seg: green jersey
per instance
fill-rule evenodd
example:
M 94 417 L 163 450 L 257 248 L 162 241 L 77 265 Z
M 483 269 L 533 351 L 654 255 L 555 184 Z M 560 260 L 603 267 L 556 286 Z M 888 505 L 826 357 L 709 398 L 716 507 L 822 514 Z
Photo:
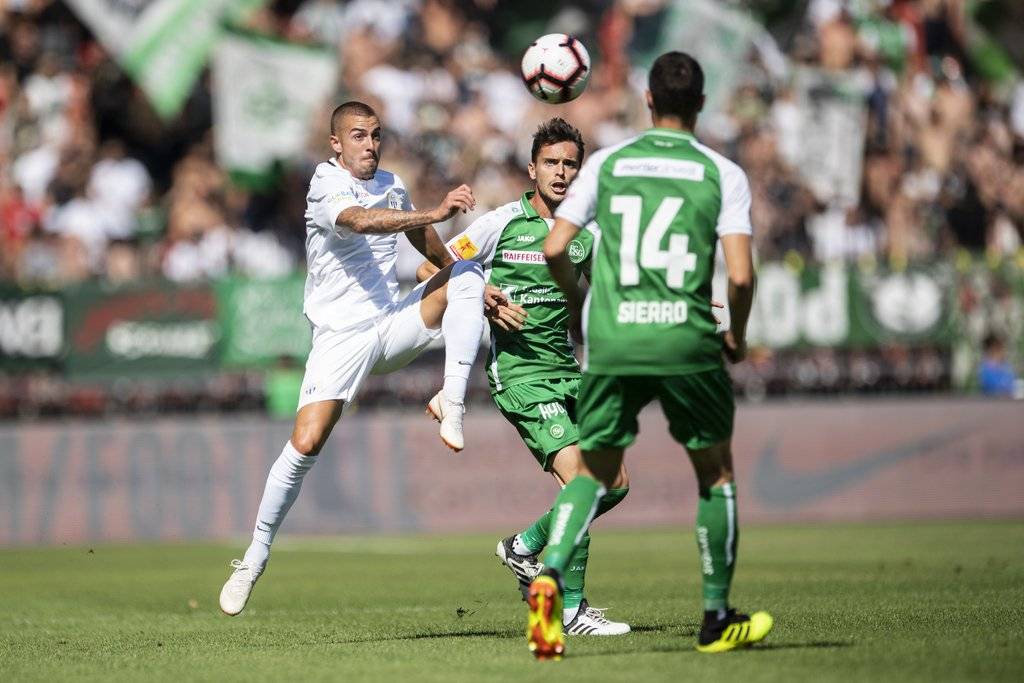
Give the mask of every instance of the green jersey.
M 581 227 L 596 219 L 600 232 L 592 267 L 591 286 L 583 311 L 585 348 L 583 369 L 590 374 L 623 375 L 682 375 L 721 366 L 721 345 L 710 306 L 716 244 L 720 236 L 733 233 L 751 234 L 749 183 L 739 166 L 699 143 L 692 134 L 657 127 L 616 146 L 599 150 L 585 163 L 555 215 Z
M 528 314 L 523 330 L 511 332 L 492 329 L 488 376 L 493 393 L 511 385 L 535 380 L 579 377 L 580 371 L 568 333 L 568 312 L 563 294 L 549 273 L 543 253 L 543 243 L 553 223 L 550 219 L 541 218 L 529 202 L 533 192 L 527 192 L 519 200 L 502 206 L 478 218 L 463 232 L 448 240 L 448 249 L 456 259 L 472 259 L 484 266 L 488 281 L 503 290 L 510 301 L 525 308 Z M 567 248 L 579 274 L 589 263 L 594 240 L 591 228 L 581 231 Z

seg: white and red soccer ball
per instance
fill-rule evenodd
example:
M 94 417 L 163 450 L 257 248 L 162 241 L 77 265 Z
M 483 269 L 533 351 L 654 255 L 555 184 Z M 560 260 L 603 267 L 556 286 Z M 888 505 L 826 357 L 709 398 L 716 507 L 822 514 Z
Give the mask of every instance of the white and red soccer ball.
M 571 35 L 557 33 L 542 36 L 532 43 L 524 53 L 521 64 L 521 71 L 523 80 L 530 93 L 539 100 L 551 104 L 559 104 L 573 100 L 583 92 L 590 78 L 591 66 L 589 54 L 581 42 Z

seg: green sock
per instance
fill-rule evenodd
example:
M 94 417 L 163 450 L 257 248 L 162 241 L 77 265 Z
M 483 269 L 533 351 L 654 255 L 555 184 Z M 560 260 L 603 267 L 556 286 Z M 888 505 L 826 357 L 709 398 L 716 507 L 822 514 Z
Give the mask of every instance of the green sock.
M 591 538 L 588 531 L 583 536 L 572 557 L 563 575 L 563 609 L 571 609 L 578 607 L 584 596 L 585 576 Z
M 563 578 L 564 584 L 564 608 L 569 609 L 577 607 L 584 597 L 585 576 L 589 555 L 590 538 L 589 530 L 583 537 L 571 559 Z M 621 502 L 629 491 L 628 487 L 611 489 L 600 498 L 594 519 L 609 511 Z
M 530 526 L 519 534 L 520 540 L 535 554 L 540 552 L 547 544 L 552 510 L 549 509 Z M 595 515 L 595 519 L 616 506 L 625 498 L 629 491 L 628 487 L 608 489 L 600 500 Z
M 577 545 L 581 540 L 596 512 L 600 498 L 606 491 L 598 481 L 588 476 L 580 475 L 575 478 L 561 490 L 552 509 L 553 517 L 550 527 L 550 535 L 544 561 L 546 566 L 555 570 L 560 574 L 564 574 Z
M 698 499 L 696 535 L 701 564 L 703 603 L 706 611 L 727 609 L 729 592 L 735 564 L 738 536 L 734 483 L 727 483 L 712 488 Z
M 548 534 L 552 511 L 549 509 L 528 528 L 519 534 L 520 539 L 534 554 L 538 553 L 546 546 L 548 539 Z

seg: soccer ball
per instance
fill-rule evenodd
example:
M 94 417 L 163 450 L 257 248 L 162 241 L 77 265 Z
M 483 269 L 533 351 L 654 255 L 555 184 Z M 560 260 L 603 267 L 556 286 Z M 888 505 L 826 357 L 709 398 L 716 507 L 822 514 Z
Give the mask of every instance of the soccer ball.
M 523 80 L 531 94 L 541 101 L 552 104 L 559 104 L 573 100 L 583 92 L 589 80 L 591 71 L 589 54 L 581 42 L 572 36 L 561 33 L 544 35 L 532 43 L 525 52 L 521 64 L 521 72 Z

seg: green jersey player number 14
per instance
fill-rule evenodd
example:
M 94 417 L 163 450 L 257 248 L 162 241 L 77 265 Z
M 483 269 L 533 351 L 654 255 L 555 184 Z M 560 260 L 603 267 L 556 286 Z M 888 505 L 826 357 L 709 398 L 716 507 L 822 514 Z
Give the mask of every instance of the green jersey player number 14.
M 660 248 L 666 234 L 686 200 L 680 197 L 667 197 L 662 199 L 649 224 L 641 230 L 643 198 L 636 195 L 615 195 L 610 200 L 610 212 L 621 216 L 621 232 L 619 282 L 624 288 L 640 285 L 640 269 L 663 270 L 667 287 L 680 290 L 684 284 L 685 274 L 696 269 L 697 255 L 688 250 L 689 236 L 685 234 L 674 234 L 669 237 L 667 250 Z M 685 300 L 671 301 L 623 301 L 619 303 L 617 318 L 619 323 L 684 323 L 687 316 L 687 306 Z

